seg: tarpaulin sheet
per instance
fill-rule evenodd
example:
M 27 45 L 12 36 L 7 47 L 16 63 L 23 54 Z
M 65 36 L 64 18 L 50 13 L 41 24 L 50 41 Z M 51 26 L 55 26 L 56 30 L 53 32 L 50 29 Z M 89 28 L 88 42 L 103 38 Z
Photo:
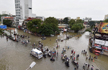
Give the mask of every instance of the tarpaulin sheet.
M 0 25 L 0 28 L 3 29 L 7 29 L 7 26 L 5 25 Z

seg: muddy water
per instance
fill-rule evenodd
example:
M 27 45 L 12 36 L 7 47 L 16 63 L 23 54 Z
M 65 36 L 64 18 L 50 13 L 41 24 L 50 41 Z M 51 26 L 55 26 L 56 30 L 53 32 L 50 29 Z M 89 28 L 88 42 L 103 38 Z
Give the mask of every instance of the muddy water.
M 30 52 L 32 48 L 31 46 L 34 42 L 37 43 L 39 42 L 37 41 L 41 41 L 43 43 L 44 47 L 47 47 L 51 49 L 51 50 L 57 45 L 56 40 L 57 39 L 62 39 L 66 38 L 66 33 L 60 33 L 60 35 L 52 37 L 49 37 L 45 40 L 41 40 L 40 37 L 36 37 L 32 35 L 25 33 L 22 31 L 18 30 L 18 33 L 21 34 L 27 35 L 31 37 L 30 38 L 31 43 L 26 46 L 21 44 L 22 43 L 18 42 L 20 43 L 14 42 L 10 40 L 7 41 L 5 37 L 0 38 L 0 70 L 26 70 L 30 64 L 31 64 L 33 60 L 34 62 L 35 60 L 36 64 L 32 69 L 29 70 L 74 70 L 74 66 L 71 62 L 71 59 L 70 62 L 70 66 L 68 69 L 65 65 L 63 61 L 62 63 L 61 56 L 61 52 L 64 47 L 66 50 L 67 57 L 68 56 L 70 56 L 70 53 L 72 49 L 74 49 L 76 53 L 76 54 L 80 54 L 79 61 L 78 59 L 79 65 L 79 70 L 82 70 L 82 67 L 84 63 L 90 63 L 90 64 L 95 66 L 96 67 L 100 68 L 100 70 L 108 70 L 108 57 L 106 56 L 100 55 L 102 56 L 98 56 L 98 59 L 93 61 L 86 60 L 85 55 L 81 54 L 81 51 L 85 49 L 86 50 L 88 51 L 88 55 L 96 56 L 93 54 L 89 53 L 88 49 L 89 43 L 88 45 L 89 41 L 88 43 L 89 35 L 88 37 L 89 33 L 90 32 L 87 32 L 81 35 L 76 36 L 68 40 L 64 40 L 63 42 L 59 42 L 57 43 L 61 46 L 57 49 L 58 51 L 58 57 L 56 57 L 56 61 L 55 62 L 51 62 L 49 57 L 45 58 L 43 58 L 39 60 L 34 57 L 32 57 L 30 56 Z M 67 33 L 67 35 L 75 35 L 75 33 Z M 70 49 L 67 49 L 68 45 Z

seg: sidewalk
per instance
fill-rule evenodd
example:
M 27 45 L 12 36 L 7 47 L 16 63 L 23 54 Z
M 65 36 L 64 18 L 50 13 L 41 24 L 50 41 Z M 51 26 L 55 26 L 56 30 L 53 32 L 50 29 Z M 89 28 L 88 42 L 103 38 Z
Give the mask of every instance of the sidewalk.
M 104 55 L 108 56 L 108 52 L 103 52 L 103 56 Z

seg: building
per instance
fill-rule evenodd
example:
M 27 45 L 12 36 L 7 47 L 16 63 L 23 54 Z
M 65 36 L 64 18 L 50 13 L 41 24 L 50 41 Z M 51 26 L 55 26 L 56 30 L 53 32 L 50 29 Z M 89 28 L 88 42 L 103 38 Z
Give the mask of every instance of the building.
M 76 20 L 79 20 L 80 18 L 81 17 L 77 17 Z
M 105 14 L 104 20 L 107 19 L 108 19 L 108 13 L 106 16 Z
M 16 23 L 16 17 L 14 16 L 2 16 L 1 18 L 1 22 L 3 25 L 3 20 L 10 20 L 14 23 Z
M 36 16 L 37 19 L 42 19 L 40 20 L 44 21 L 44 17 L 42 16 Z
M 83 25 L 86 27 L 89 27 L 89 21 L 93 20 L 91 19 L 93 18 L 86 17 L 83 19 L 84 21 Z
M 94 29 L 93 30 L 93 36 L 92 34 L 90 40 L 92 43 L 90 44 L 92 44 L 91 48 L 92 47 L 93 54 L 94 53 L 97 55 L 101 54 L 108 55 L 108 23 L 101 22 L 99 26 L 96 25 Z M 92 39 L 91 40 L 91 38 L 92 38 Z
M 88 22 L 92 20 L 92 18 L 86 17 L 84 18 L 84 22 Z
M 16 18 L 16 24 L 18 25 L 19 24 L 19 20 L 23 20 L 29 17 L 36 17 L 36 15 L 34 14 L 32 14 L 32 0 L 15 0 L 15 4 Z

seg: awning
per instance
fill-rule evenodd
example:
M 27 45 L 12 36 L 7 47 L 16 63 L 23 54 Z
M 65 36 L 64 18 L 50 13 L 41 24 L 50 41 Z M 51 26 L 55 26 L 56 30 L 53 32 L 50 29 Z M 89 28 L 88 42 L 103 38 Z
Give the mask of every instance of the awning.
M 95 51 L 94 52 L 99 53 L 101 52 L 97 50 L 93 50 Z

